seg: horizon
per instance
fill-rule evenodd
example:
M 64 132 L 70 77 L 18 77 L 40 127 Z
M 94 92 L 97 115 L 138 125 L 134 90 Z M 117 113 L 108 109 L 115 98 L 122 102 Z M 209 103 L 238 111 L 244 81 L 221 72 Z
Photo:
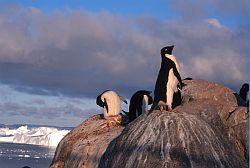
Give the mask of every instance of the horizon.
M 95 98 L 106 89 L 114 90 L 128 99 L 138 90 L 144 89 L 154 91 L 154 86 L 160 66 L 160 49 L 165 46 L 175 44 L 173 52 L 180 64 L 182 79 L 189 77 L 196 79 L 206 80 L 226 86 L 238 93 L 243 83 L 249 83 L 249 2 L 245 0 L 236 1 L 230 0 L 225 4 L 222 0 L 216 1 L 204 1 L 192 0 L 187 2 L 183 0 L 154 1 L 150 0 L 133 2 L 132 0 L 119 2 L 112 0 L 105 3 L 99 0 L 94 2 L 58 0 L 52 1 L 16 0 L 0 1 L 0 34 L 2 38 L 0 42 L 0 123 L 8 125 L 19 123 L 46 125 L 52 124 L 59 127 L 74 127 L 93 115 L 103 113 L 102 109 L 95 104 Z M 128 106 L 122 105 L 123 110 L 127 111 Z

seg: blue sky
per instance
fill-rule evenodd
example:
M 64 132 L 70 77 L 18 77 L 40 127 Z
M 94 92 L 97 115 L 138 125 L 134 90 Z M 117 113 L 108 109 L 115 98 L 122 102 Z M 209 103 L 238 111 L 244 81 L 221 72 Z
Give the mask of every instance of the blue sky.
M 99 0 L 92 1 L 82 0 L 76 0 L 72 1 L 68 0 L 52 0 L 54 1 L 46 0 L 39 1 L 37 0 L 11 0 L 7 1 L 1 1 L 2 4 L 8 4 L 10 3 L 15 4 L 19 4 L 25 6 L 30 6 L 38 8 L 42 10 L 47 13 L 54 12 L 52 11 L 59 10 L 67 9 L 78 10 L 87 10 L 93 12 L 99 12 L 103 10 L 118 14 L 127 15 L 143 15 L 147 14 L 151 16 L 161 18 L 165 18 L 173 16 L 177 14 L 163 1 L 144 0 L 134 1 L 130 0 L 122 1 L 111 0 L 107 1 Z M 167 12 L 163 12 L 167 10 L 169 11 Z
M 90 116 L 103 111 L 95 105 L 95 97 L 104 90 L 111 89 L 128 98 L 137 90 L 144 89 L 153 90 L 160 63 L 159 51 L 164 46 L 170 44 L 176 44 L 174 52 L 181 65 L 181 78 L 190 77 L 216 82 L 231 88 L 237 92 L 243 83 L 248 82 L 249 51 L 248 44 L 249 31 L 248 19 L 249 5 L 247 0 L 230 0 L 226 3 L 222 0 L 209 0 L 205 1 L 193 0 L 188 1 L 182 0 L 155 1 L 151 0 L 139 1 L 103 1 L 99 0 L 95 1 L 37 0 L 8 0 L 0 2 L 0 106 L 0 123 L 9 124 L 19 123 L 40 124 L 63 126 L 75 126 Z M 127 106 L 123 105 L 123 109 L 127 110 Z

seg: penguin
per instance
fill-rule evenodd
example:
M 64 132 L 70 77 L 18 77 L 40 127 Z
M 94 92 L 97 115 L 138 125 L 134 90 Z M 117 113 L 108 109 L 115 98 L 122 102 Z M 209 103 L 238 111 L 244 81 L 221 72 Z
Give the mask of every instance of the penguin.
M 249 100 L 248 96 L 249 88 L 249 84 L 248 83 L 244 83 L 241 88 L 240 91 L 239 95 L 240 95 L 241 98 L 247 103 L 247 107 L 249 107 Z
M 122 111 L 129 117 L 129 122 L 131 122 L 143 113 L 146 112 L 148 112 L 148 105 L 151 105 L 153 102 L 153 98 L 150 96 L 151 92 L 152 91 L 140 90 L 136 92 L 132 95 L 132 96 L 130 100 L 129 111 L 129 112 Z
M 109 90 L 107 90 L 105 91 L 99 95 L 98 96 L 96 99 L 96 104 L 101 107 L 104 108 L 104 118 L 106 119 L 110 116 L 115 116 L 120 114 L 121 110 L 121 100 L 125 103 L 127 104 L 127 102 L 123 97 L 118 95 L 115 91 Z
M 171 111 L 175 107 L 181 104 L 181 93 L 180 91 L 184 85 L 181 79 L 180 72 L 180 67 L 174 55 L 172 55 L 172 50 L 173 52 L 174 45 L 170 46 L 168 46 L 161 49 L 161 56 L 162 60 L 161 65 L 158 76 L 156 81 L 154 93 L 154 101 L 155 105 L 153 106 L 158 106 L 160 109 L 160 111 L 166 110 Z M 177 86 L 177 85 L 179 84 L 179 90 Z M 177 98 L 178 101 L 174 100 Z M 165 109 L 166 107 L 167 105 L 167 109 Z

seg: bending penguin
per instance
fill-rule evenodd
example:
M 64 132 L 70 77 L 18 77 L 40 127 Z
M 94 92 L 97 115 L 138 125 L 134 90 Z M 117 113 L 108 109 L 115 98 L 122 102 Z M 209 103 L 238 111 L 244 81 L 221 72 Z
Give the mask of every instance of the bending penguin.
M 174 47 L 174 45 L 170 46 L 168 46 L 161 49 L 161 56 L 162 60 L 161 65 L 158 76 L 156 81 L 154 93 L 154 107 L 158 106 L 160 110 L 161 111 L 165 110 L 172 111 L 173 108 L 181 104 L 181 93 L 180 91 L 184 85 L 182 82 L 180 74 L 180 67 L 174 55 L 172 55 L 172 51 Z M 167 105 L 167 109 L 164 108 L 166 108 Z
M 244 83 L 241 88 L 240 90 L 240 94 L 239 92 L 240 97 L 244 100 L 247 105 L 248 108 L 249 106 L 249 100 L 248 96 L 249 88 L 249 84 L 248 83 Z
M 115 116 L 120 114 L 121 110 L 121 100 L 127 104 L 127 102 L 123 97 L 118 95 L 115 91 L 110 90 L 106 90 L 98 96 L 96 100 L 96 104 L 101 107 L 104 108 L 104 118 L 106 119 L 110 116 Z
M 146 112 L 148 112 L 148 105 L 152 104 L 153 102 L 153 98 L 150 96 L 151 92 L 149 91 L 144 90 L 140 90 L 136 92 L 132 95 L 132 96 L 130 100 L 129 111 L 129 112 L 122 111 L 129 117 L 129 122 L 131 122 L 143 113 Z

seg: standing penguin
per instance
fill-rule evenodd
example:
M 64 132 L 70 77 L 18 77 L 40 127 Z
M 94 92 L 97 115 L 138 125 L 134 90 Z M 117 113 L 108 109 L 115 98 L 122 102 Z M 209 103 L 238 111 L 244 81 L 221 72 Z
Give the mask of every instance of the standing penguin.
M 96 100 L 96 104 L 103 108 L 104 108 L 104 118 L 106 119 L 110 116 L 115 116 L 120 114 L 121 110 L 121 100 L 127 104 L 127 102 L 124 98 L 120 96 L 114 91 L 110 90 L 106 90 L 98 96 Z
M 180 105 L 181 101 L 179 101 L 180 95 L 180 91 L 184 85 L 182 82 L 180 75 L 180 67 L 174 55 L 172 55 L 172 51 L 174 47 L 174 45 L 170 46 L 168 46 L 161 49 L 161 56 L 162 60 L 160 70 L 156 81 L 154 93 L 154 102 L 156 107 L 158 105 L 161 111 L 167 106 L 168 111 L 172 111 L 173 105 L 174 103 L 174 106 Z M 174 95 L 175 93 L 177 97 L 179 102 L 173 102 Z M 179 91 L 177 86 L 179 84 Z
M 240 96 L 246 103 L 249 108 L 249 100 L 248 96 L 249 88 L 249 84 L 248 83 L 244 83 L 241 88 L 240 91 L 239 96 L 240 94 Z
M 129 122 L 131 122 L 143 113 L 148 111 L 148 105 L 152 104 L 153 102 L 153 98 L 149 95 L 152 93 L 149 91 L 144 90 L 140 90 L 136 92 L 132 95 L 132 96 L 130 100 L 129 111 L 130 112 L 125 112 L 129 117 Z

